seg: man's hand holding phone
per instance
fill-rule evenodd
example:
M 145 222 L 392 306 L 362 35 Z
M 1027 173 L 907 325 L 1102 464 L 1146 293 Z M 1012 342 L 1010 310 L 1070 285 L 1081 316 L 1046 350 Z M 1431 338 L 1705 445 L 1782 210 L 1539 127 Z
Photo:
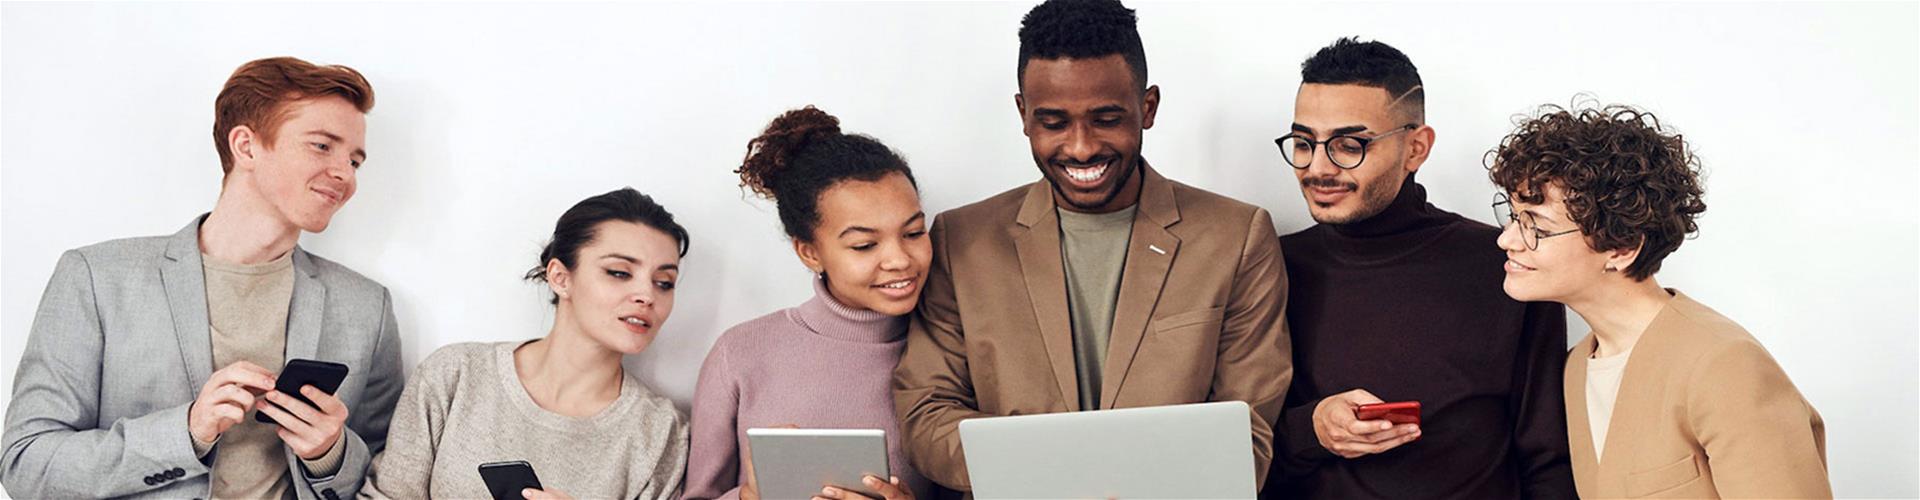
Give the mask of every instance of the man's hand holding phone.
M 1322 447 L 1339 456 L 1350 459 L 1384 452 L 1418 439 L 1421 435 L 1418 423 L 1395 424 L 1385 419 L 1363 420 L 1356 417 L 1355 408 L 1361 405 L 1383 403 L 1380 398 L 1363 389 L 1356 389 L 1324 398 L 1315 408 L 1313 418 L 1314 433 Z
M 188 426 L 192 438 L 202 443 L 213 443 L 223 434 L 243 419 L 247 410 L 255 406 L 259 394 L 272 390 L 275 382 L 273 373 L 253 363 L 239 361 L 222 368 L 211 375 L 188 410 Z
M 267 392 L 256 403 L 256 408 L 279 425 L 278 435 L 301 459 L 316 460 L 332 450 L 339 439 L 349 414 L 347 407 L 336 397 L 307 384 L 300 389 L 300 393 L 315 403 L 309 405 L 285 393 L 278 391 Z
M 345 365 L 313 360 L 291 359 L 274 381 L 273 390 L 266 392 L 253 402 L 260 418 L 278 425 L 277 435 L 299 457 L 306 460 L 316 460 L 330 452 L 337 445 L 349 413 L 348 408 L 334 394 L 349 370 Z

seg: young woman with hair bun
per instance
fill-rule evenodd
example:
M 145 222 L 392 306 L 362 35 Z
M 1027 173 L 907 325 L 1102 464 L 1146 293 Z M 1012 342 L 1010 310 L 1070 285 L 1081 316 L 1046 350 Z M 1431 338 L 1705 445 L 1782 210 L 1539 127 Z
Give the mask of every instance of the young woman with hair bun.
M 842 133 L 837 118 L 810 106 L 784 113 L 748 144 L 747 155 L 737 172 L 744 187 L 776 203 L 780 219 L 800 263 L 812 271 L 815 296 L 804 303 L 739 324 L 719 337 L 702 366 L 693 405 L 692 440 L 685 498 L 758 498 L 745 431 L 754 427 L 873 428 L 885 430 L 892 478 L 866 477 L 863 487 L 891 499 L 911 499 L 929 487 L 907 461 L 894 411 L 889 381 L 905 345 L 907 317 L 917 304 L 932 256 L 927 217 L 922 210 L 912 172 L 901 156 L 870 136 Z M 866 497 L 832 485 L 823 485 L 816 498 L 852 499 Z

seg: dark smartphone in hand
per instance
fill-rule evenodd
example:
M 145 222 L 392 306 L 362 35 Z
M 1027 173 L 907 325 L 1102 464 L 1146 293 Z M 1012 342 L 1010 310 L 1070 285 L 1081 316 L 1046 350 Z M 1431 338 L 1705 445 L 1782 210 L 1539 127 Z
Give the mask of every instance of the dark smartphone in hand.
M 312 401 L 301 393 L 300 388 L 309 384 L 328 394 L 334 394 L 349 372 L 349 368 L 345 364 L 305 359 L 294 359 L 288 361 L 283 369 L 276 378 L 275 390 L 288 395 L 309 405 L 313 405 Z M 272 424 L 277 423 L 265 413 L 255 412 L 256 421 Z
M 1394 424 L 1421 424 L 1421 404 L 1415 400 L 1406 402 L 1398 402 L 1367 404 L 1356 406 L 1354 411 L 1357 420 L 1386 420 Z
M 526 461 L 503 461 L 481 464 L 478 469 L 494 500 L 525 500 L 522 491 L 527 488 L 543 489 L 532 467 Z

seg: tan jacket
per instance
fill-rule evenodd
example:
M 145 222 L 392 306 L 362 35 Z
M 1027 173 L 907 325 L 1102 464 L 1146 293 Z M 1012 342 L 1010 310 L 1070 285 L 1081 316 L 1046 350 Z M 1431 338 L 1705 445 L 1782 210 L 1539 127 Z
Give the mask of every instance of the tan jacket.
M 1760 343 L 1738 324 L 1677 291 L 1631 350 L 1608 431 L 1603 460 L 1596 459 L 1589 422 L 1586 389 L 1588 360 L 1597 344 L 1591 333 L 1571 350 L 1564 377 L 1570 450 L 1578 492 L 1582 498 L 1832 497 L 1826 470 L 1823 420 Z
M 892 381 L 896 405 L 912 464 L 927 477 L 947 487 L 970 491 L 957 423 L 967 418 L 1080 411 L 1059 227 L 1050 185 L 1042 180 L 939 215 L 933 224 L 934 262 L 923 298 L 912 321 L 905 351 Z M 1257 480 L 1264 478 L 1271 455 L 1273 422 L 1292 378 L 1291 345 L 1284 319 L 1286 292 L 1285 267 L 1270 215 L 1263 209 L 1174 182 L 1143 166 L 1142 190 L 1115 309 L 1100 401 L 1106 409 L 1233 400 L 1248 402 Z

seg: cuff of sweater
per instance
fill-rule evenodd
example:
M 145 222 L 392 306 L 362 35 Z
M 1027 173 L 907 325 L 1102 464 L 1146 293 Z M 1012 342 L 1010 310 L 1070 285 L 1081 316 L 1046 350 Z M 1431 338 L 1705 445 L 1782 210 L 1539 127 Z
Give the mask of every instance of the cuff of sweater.
M 345 447 L 341 443 L 344 439 L 337 440 L 333 447 L 325 454 L 315 459 L 301 459 L 310 477 L 319 478 L 329 477 L 337 473 L 343 460 Z
M 189 435 L 195 457 L 204 460 L 213 447 L 219 442 L 220 437 L 216 436 L 212 442 L 203 442 L 189 432 Z
M 1294 461 L 1307 463 L 1316 463 L 1338 457 L 1322 446 L 1314 429 L 1313 416 L 1318 403 L 1284 409 L 1281 418 L 1281 424 L 1286 430 L 1286 451 Z

